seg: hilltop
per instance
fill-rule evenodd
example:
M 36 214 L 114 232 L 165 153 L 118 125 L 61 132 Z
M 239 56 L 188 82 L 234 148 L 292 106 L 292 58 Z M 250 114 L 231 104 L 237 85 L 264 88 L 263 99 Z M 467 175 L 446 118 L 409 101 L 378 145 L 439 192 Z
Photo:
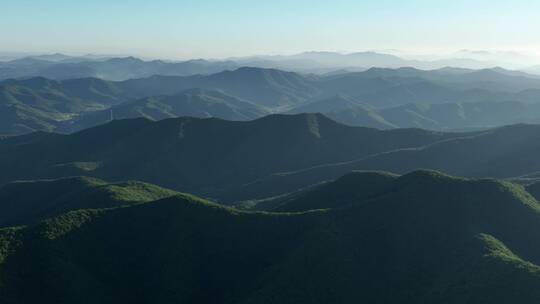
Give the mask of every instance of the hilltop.
M 74 210 L 85 209 L 91 209 L 110 208 L 153 201 L 178 194 L 179 193 L 149 184 L 140 182 L 107 183 L 101 180 L 85 177 L 73 177 L 54 180 L 20 181 L 8 183 L 0 188 L 0 227 L 30 224 Z

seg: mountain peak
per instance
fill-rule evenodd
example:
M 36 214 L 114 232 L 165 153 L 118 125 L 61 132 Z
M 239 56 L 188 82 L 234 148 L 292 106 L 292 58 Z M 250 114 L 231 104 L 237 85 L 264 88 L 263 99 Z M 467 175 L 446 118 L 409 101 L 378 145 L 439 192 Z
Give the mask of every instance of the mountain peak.
M 427 182 L 431 183 L 432 182 L 442 181 L 461 180 L 465 180 L 463 179 L 454 177 L 439 171 L 426 169 L 421 169 L 402 175 L 398 180 L 402 183 L 418 183 Z
M 106 62 L 113 63 L 142 63 L 146 62 L 138 58 L 131 56 L 129 56 L 127 57 L 111 58 L 106 60 Z
M 255 67 L 243 66 L 245 67 L 241 67 L 233 71 L 233 72 L 244 73 L 281 73 L 288 73 L 281 70 L 270 68 L 265 68 Z
M 253 122 L 270 122 L 273 124 L 279 125 L 279 123 L 285 122 L 289 122 L 298 121 L 296 122 L 312 120 L 313 121 L 329 121 L 333 123 L 338 124 L 324 115 L 320 113 L 300 113 L 296 114 L 272 114 L 258 119 Z

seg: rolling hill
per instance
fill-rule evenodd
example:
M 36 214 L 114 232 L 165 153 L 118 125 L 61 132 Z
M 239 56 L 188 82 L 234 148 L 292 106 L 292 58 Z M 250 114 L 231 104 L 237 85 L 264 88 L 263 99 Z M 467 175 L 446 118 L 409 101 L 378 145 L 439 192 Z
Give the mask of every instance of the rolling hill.
M 208 118 L 213 117 L 228 120 L 238 121 L 251 120 L 267 115 L 269 111 L 264 108 L 236 98 L 217 91 L 198 89 L 189 89 L 178 94 L 167 96 L 163 96 L 149 97 L 138 100 L 123 103 L 105 110 L 85 113 L 63 125 L 60 130 L 72 132 L 107 123 L 114 119 L 123 119 L 143 117 L 152 120 L 160 120 L 184 116 L 200 118 Z
M 452 103 L 425 105 L 411 104 L 394 108 L 384 109 L 379 114 L 387 120 L 400 127 L 415 127 L 439 130 L 449 130 L 470 129 L 489 128 L 520 123 L 540 123 L 540 104 L 531 104 L 520 102 L 514 102 L 510 101 L 502 102 L 485 101 L 483 102 L 457 103 Z
M 0 292 L 4 303 L 114 303 L 123 302 L 142 303 L 171 302 L 194 303 L 422 303 L 534 303 L 540 299 L 540 248 L 537 241 L 540 236 L 540 204 L 521 187 L 500 181 L 455 178 L 431 171 L 417 171 L 388 181 L 390 189 L 375 193 L 350 197 L 349 204 L 322 210 L 297 213 L 264 213 L 240 211 L 213 204 L 197 198 L 183 195 L 120 208 L 72 211 L 32 226 L 0 229 Z M 353 193 L 358 184 L 352 182 L 339 184 L 340 191 Z
M 433 104 L 425 103 L 408 104 L 380 109 L 375 108 L 343 95 L 336 96 L 315 101 L 292 109 L 287 113 L 321 113 L 338 122 L 352 126 L 372 127 L 381 129 L 404 128 L 417 128 L 446 131 L 473 130 L 485 129 L 520 123 L 540 123 L 540 104 L 514 101 L 486 101 L 437 103 Z
M 219 90 L 225 93 L 251 102 L 263 106 L 275 108 L 295 106 L 320 94 L 319 90 L 315 85 L 314 78 L 280 70 L 243 67 L 232 71 L 226 71 L 210 75 L 201 75 L 181 77 L 175 76 L 154 76 L 149 78 L 128 80 L 121 83 L 121 86 L 137 95 L 170 95 L 187 89 L 196 88 Z
M 381 109 L 375 109 L 357 102 L 342 102 L 338 97 L 318 101 L 293 109 L 289 113 L 298 113 L 303 112 L 308 113 L 319 112 L 341 123 L 353 126 L 365 126 L 383 129 L 398 128 L 418 128 L 447 131 L 484 129 L 520 123 L 540 123 L 540 104 L 511 101 L 495 101 L 459 102 L 432 104 L 409 104 Z
M 396 126 L 384 119 L 376 110 L 357 101 L 349 97 L 342 95 L 337 95 L 332 97 L 319 100 L 297 107 L 289 111 L 290 114 L 309 113 L 321 113 L 330 118 L 338 122 L 352 126 L 373 127 L 371 128 L 386 129 L 395 128 Z
M 33 78 L 22 80 L 7 80 L 0 83 L 0 134 L 22 134 L 38 130 L 45 131 L 54 131 L 60 123 L 69 120 L 80 113 L 105 109 L 110 106 L 124 101 L 120 89 L 111 83 L 96 79 L 80 79 L 60 81 L 56 81 L 43 78 Z
M 529 90 L 534 93 L 540 86 L 540 80 L 534 76 L 525 77 L 521 75 L 514 75 L 505 70 L 492 69 L 480 70 L 466 70 L 444 69 L 427 71 L 410 68 L 389 69 L 373 68 L 366 71 L 353 73 L 347 73 L 323 77 L 319 86 L 326 95 L 344 94 L 350 96 L 359 101 L 379 109 L 398 106 L 413 103 L 427 104 L 467 102 L 504 101 L 522 101 L 539 100 L 539 96 L 535 94 L 533 98 L 527 98 L 520 93 Z

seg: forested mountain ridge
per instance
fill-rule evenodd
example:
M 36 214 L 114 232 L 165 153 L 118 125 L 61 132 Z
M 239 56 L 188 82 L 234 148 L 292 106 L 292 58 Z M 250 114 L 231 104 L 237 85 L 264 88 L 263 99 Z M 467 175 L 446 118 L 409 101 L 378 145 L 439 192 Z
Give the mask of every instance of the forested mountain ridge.
M 540 299 L 537 289 L 540 284 L 540 248 L 536 245 L 540 228 L 540 204 L 519 186 L 493 180 L 471 180 L 450 177 L 433 171 L 418 171 L 399 177 L 391 177 L 388 189 L 379 192 L 351 197 L 348 204 L 323 210 L 294 213 L 266 213 L 241 211 L 216 205 L 198 198 L 182 195 L 146 203 L 117 208 L 72 211 L 32 226 L 0 229 L 0 293 L 5 303 L 71 303 L 116 303 L 120 301 L 206 303 L 317 303 L 321 302 L 348 303 L 359 301 L 412 303 L 425 302 L 450 303 L 477 302 L 502 303 L 532 303 Z M 351 192 L 358 183 L 340 184 L 341 191 Z
M 0 142 L 0 164 L 4 169 L 0 174 L 0 183 L 21 179 L 54 178 L 77 175 L 87 175 L 111 181 L 128 179 L 148 181 L 168 188 L 219 199 L 235 200 L 229 192 L 271 174 L 304 169 L 325 164 L 348 161 L 398 149 L 419 147 L 463 135 L 456 133 L 443 133 L 413 129 L 405 129 L 382 131 L 374 129 L 346 126 L 335 122 L 319 114 L 300 114 L 296 115 L 273 115 L 247 122 L 238 122 L 215 119 L 176 118 L 154 122 L 144 119 L 120 120 L 69 135 L 38 133 L 9 138 Z

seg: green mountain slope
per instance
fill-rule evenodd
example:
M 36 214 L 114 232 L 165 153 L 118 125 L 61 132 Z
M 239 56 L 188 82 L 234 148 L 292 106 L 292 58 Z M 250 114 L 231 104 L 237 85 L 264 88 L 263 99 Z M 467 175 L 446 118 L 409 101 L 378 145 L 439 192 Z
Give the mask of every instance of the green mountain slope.
M 0 134 L 22 134 L 37 130 L 52 131 L 56 129 L 60 123 L 69 120 L 80 113 L 104 109 L 113 104 L 123 101 L 120 90 L 111 83 L 96 79 L 80 79 L 61 81 L 56 81 L 43 78 L 32 78 L 24 80 L 8 80 L 0 83 Z
M 366 200 L 357 199 L 350 205 L 324 211 L 297 213 L 251 213 L 221 207 L 193 197 L 181 196 L 122 208 L 71 212 L 26 228 L 0 230 L 0 292 L 4 303 L 119 303 L 359 303 L 536 303 L 540 298 L 540 248 L 537 241 L 540 236 L 540 205 L 522 187 L 492 180 L 472 180 L 453 178 L 436 172 L 420 171 L 393 179 L 392 189 Z
M 423 147 L 385 152 L 347 162 L 328 164 L 311 168 L 274 174 L 260 179 L 256 182 L 237 189 L 237 192 L 267 194 L 261 198 L 280 194 L 273 191 L 279 188 L 284 193 L 325 181 L 334 179 L 348 172 L 356 170 L 381 170 L 398 173 L 405 173 L 422 168 L 437 170 L 460 176 L 478 177 L 512 178 L 540 171 L 540 162 L 537 156 L 540 149 L 540 125 L 514 125 L 481 132 L 469 133 L 463 133 L 456 138 L 438 142 Z
M 329 163 L 344 162 L 395 149 L 418 147 L 458 136 L 460 134 L 448 134 L 412 129 L 382 131 L 374 129 L 344 126 L 318 114 L 274 115 L 247 122 L 237 122 L 212 119 L 179 118 L 153 122 L 145 119 L 121 120 L 73 134 L 52 136 L 47 134 L 14 138 L 0 142 L 0 184 L 16 179 L 54 178 L 65 176 L 88 175 L 113 181 L 129 179 L 148 181 L 168 188 L 228 201 L 238 200 L 240 195 L 245 199 L 260 195 L 238 188 L 270 174 L 308 168 Z
M 290 212 L 298 212 L 319 209 L 328 209 L 345 207 L 359 201 L 365 201 L 391 191 L 393 183 L 399 176 L 384 172 L 359 172 L 350 173 L 343 176 L 334 181 L 326 182 L 286 195 L 254 202 L 245 206 L 252 210 L 263 211 Z
M 463 176 L 491 177 L 508 178 L 538 171 L 539 162 L 536 155 L 540 148 L 537 140 L 539 125 L 514 125 L 491 130 L 476 136 L 471 136 L 439 143 L 418 150 L 398 151 L 384 155 L 378 155 L 359 164 L 360 166 L 375 167 L 385 170 L 391 167 L 393 172 L 404 172 L 419 168 L 430 168 Z
M 149 184 L 138 182 L 130 182 L 111 184 L 96 179 L 84 177 L 69 178 L 54 180 L 27 181 L 13 182 L 0 187 L 0 227 L 28 224 L 73 210 L 84 209 L 108 208 L 151 201 L 178 194 L 178 193 Z

